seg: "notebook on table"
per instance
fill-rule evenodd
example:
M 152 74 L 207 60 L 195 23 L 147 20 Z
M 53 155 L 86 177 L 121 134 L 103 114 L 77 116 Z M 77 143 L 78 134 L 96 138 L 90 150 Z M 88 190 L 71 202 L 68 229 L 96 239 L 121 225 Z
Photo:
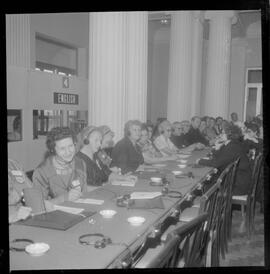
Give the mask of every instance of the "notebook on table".
M 23 220 L 16 222 L 16 224 L 21 225 L 40 227 L 59 230 L 66 230 L 69 228 L 82 221 L 86 218 L 95 214 L 97 212 L 91 211 L 84 211 L 80 214 L 82 215 L 76 214 L 74 214 L 66 212 L 59 210 L 54 210 L 54 211 L 42 213 L 42 214 L 35 215 L 26 219 L 27 220 Z

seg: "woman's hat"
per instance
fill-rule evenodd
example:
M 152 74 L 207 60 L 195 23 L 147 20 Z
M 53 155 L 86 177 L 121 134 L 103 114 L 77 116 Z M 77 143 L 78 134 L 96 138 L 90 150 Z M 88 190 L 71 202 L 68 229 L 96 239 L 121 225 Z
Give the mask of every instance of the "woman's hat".
M 103 138 L 106 134 L 110 134 L 109 133 L 113 135 L 114 135 L 113 131 L 107 126 L 105 125 L 101 125 L 103 126 L 98 127 L 98 129 L 101 133 Z
M 100 131 L 98 127 L 94 126 L 87 126 L 83 128 L 80 133 L 79 133 L 82 140 L 87 139 L 92 132 L 95 131 Z

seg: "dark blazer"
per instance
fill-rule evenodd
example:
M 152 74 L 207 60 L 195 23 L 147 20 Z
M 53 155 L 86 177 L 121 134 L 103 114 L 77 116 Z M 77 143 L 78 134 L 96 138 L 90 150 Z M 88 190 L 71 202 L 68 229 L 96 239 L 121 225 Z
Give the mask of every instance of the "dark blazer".
M 233 190 L 233 195 L 243 195 L 248 194 L 250 188 L 252 183 L 251 177 L 252 175 L 251 165 L 246 153 L 246 148 L 243 142 L 237 141 L 232 141 L 226 145 L 223 145 L 213 156 L 211 160 L 202 159 L 198 162 L 200 165 L 209 166 L 217 168 L 220 172 L 224 170 L 230 163 L 234 161 L 240 156 L 240 162 L 236 174 L 236 181 Z
M 144 163 L 144 159 L 140 148 L 137 144 L 134 146 L 128 137 L 125 137 L 119 141 L 115 146 L 113 149 L 112 154 L 112 162 L 111 167 L 117 166 L 117 167 L 121 168 L 122 174 L 124 174 L 131 171 L 131 172 L 135 171 L 138 167 L 139 165 Z
M 179 149 L 184 148 L 186 146 L 187 146 L 188 143 L 186 139 L 184 134 L 182 134 L 179 136 L 171 135 L 170 139 L 175 146 Z
M 251 149 L 255 149 L 256 153 L 256 155 L 260 152 L 264 151 L 263 150 L 263 141 L 262 139 L 258 139 L 258 143 L 255 143 L 254 141 L 247 139 L 243 141 L 244 144 L 246 148 L 246 149 L 248 153 Z
M 208 145 L 210 143 L 206 139 L 201 133 L 199 129 L 195 129 L 191 126 L 189 131 L 186 135 L 185 133 L 185 140 L 187 141 L 187 145 L 192 145 L 190 144 L 199 143 L 197 142 L 204 144 L 204 145 Z
M 108 181 L 108 178 L 111 172 L 111 171 L 108 166 L 102 163 L 102 162 L 98 157 L 96 153 L 93 156 L 93 160 L 91 159 L 86 155 L 80 151 L 77 153 L 77 157 L 81 159 L 85 162 L 86 168 L 87 185 L 98 186 L 102 185 L 103 183 Z

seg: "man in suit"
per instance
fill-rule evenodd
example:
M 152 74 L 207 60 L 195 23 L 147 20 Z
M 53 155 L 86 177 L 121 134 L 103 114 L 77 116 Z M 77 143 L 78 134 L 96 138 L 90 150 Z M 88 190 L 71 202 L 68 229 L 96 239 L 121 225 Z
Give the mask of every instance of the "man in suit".
M 200 143 L 206 146 L 210 143 L 206 140 L 206 139 L 201 133 L 199 129 L 199 128 L 201 121 L 200 117 L 196 116 L 193 116 L 191 120 L 191 126 L 189 131 L 186 135 L 185 137 L 187 141 L 187 144 L 190 145 L 196 143 Z

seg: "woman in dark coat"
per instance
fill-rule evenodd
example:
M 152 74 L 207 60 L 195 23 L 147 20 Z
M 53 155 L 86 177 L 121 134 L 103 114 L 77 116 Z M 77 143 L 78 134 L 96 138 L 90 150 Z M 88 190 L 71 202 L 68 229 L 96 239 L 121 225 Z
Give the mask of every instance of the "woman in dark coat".
M 246 151 L 246 147 L 243 141 L 242 133 L 240 128 L 234 125 L 229 125 L 224 128 L 227 141 L 220 147 L 220 149 L 213 154 L 212 158 L 208 159 L 200 159 L 196 162 L 201 165 L 215 167 L 221 172 L 231 163 L 240 157 L 240 161 L 236 173 L 236 179 L 235 184 L 233 190 L 233 195 L 247 195 L 252 183 L 251 176 L 252 172 L 250 162 L 247 156 Z

